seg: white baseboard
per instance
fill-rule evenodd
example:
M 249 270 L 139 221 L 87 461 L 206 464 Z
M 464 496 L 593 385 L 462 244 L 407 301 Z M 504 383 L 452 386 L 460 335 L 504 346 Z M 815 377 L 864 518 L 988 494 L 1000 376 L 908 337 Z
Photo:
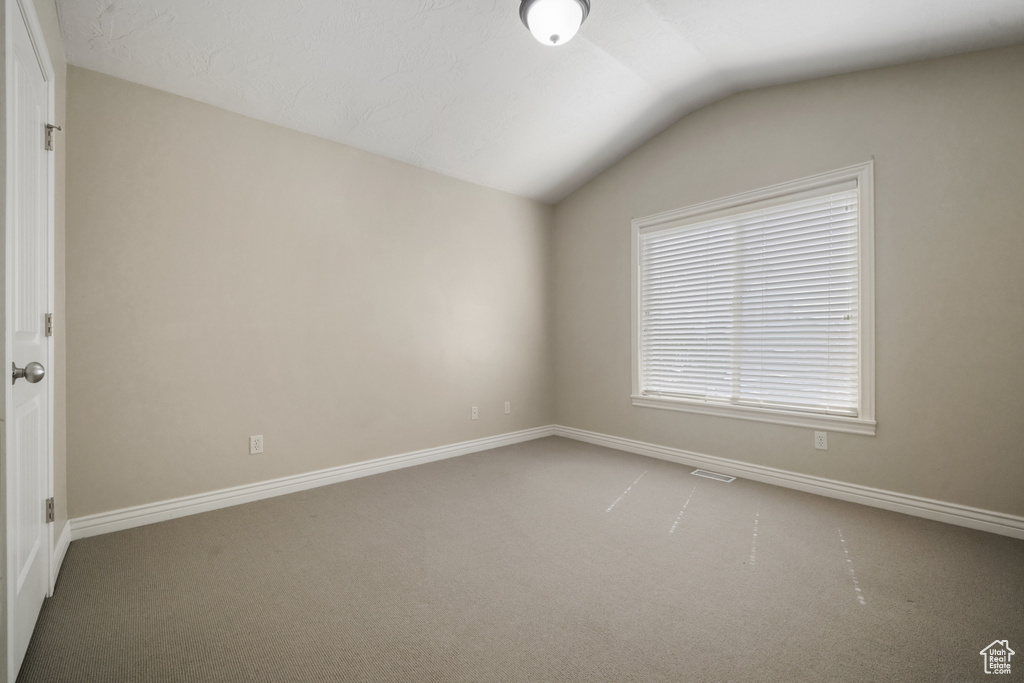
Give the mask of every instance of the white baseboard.
M 832 480 L 563 426 L 547 426 L 428 449 L 308 473 L 72 519 L 64 528 L 56 544 L 51 583 L 55 581 L 70 541 L 323 486 L 348 480 L 554 435 L 696 467 L 702 467 L 744 478 L 938 521 L 1024 539 L 1024 517 L 975 508 Z
M 557 425 L 554 429 L 555 435 L 696 467 L 703 467 L 731 475 L 929 519 L 1017 538 L 1024 539 L 1024 517 L 1017 516 L 847 483 L 643 442 Z
M 552 426 L 546 426 L 351 464 L 328 469 L 261 482 L 76 518 L 69 522 L 71 541 L 259 500 L 434 461 L 491 449 L 553 435 L 556 429 Z
M 64 525 L 60 534 L 54 546 L 52 557 L 49 588 L 48 596 L 52 596 L 60 570 L 70 543 L 72 539 L 71 522 L 67 521 Z

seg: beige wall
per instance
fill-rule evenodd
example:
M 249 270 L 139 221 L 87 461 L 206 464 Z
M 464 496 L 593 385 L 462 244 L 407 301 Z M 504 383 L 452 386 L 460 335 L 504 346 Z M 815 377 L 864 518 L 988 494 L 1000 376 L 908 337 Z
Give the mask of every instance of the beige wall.
M 549 276 L 551 208 L 72 66 L 68 71 L 68 228 L 67 232 L 69 513 L 75 517 L 548 424 L 551 418 Z M 250 434 L 264 434 L 266 454 L 248 455 Z M 472 405 L 481 407 L 478 421 L 469 419 Z M 512 415 L 502 413 L 505 399 L 513 402 Z
M 81 69 L 69 68 L 68 170 L 68 494 L 73 517 L 556 422 L 570 426 L 863 485 L 1020 515 L 1024 513 L 1024 359 L 1023 194 L 1024 166 L 1024 46 L 757 90 L 731 97 L 688 116 L 560 204 L 553 219 L 549 208 Z M 831 433 L 828 452 L 814 451 L 809 430 L 635 407 L 630 404 L 630 219 L 872 159 L 876 159 L 877 437 Z M 247 435 L 265 434 L 267 454 L 248 456 Z M 469 421 L 469 406 L 481 406 L 481 419 Z M 515 404 L 511 417 L 500 412 L 506 398 Z
M 1019 515 L 1024 512 L 1024 159 L 1024 46 L 870 71 L 738 94 L 689 115 L 557 206 L 553 256 L 555 332 L 555 419 L 559 424 L 817 476 Z M 830 433 L 828 452 L 814 451 L 810 430 L 631 406 L 630 219 L 851 165 L 875 158 L 877 437 Z

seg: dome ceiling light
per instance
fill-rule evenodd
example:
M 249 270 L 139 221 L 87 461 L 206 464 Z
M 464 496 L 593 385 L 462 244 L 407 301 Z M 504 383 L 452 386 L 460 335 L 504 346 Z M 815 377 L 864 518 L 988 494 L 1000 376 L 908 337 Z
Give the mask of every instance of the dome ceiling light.
M 522 21 L 538 41 L 545 45 L 554 46 L 566 43 L 574 36 L 590 12 L 590 0 L 521 0 L 520 15 Z

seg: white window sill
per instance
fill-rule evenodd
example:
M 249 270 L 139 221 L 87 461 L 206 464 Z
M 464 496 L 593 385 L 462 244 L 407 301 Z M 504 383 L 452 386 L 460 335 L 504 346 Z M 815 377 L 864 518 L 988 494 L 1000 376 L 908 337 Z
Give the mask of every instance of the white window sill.
M 632 395 L 633 406 L 672 410 L 756 421 L 828 431 L 874 436 L 876 429 L 876 421 L 857 418 L 794 412 L 750 407 L 716 404 L 678 399 Z

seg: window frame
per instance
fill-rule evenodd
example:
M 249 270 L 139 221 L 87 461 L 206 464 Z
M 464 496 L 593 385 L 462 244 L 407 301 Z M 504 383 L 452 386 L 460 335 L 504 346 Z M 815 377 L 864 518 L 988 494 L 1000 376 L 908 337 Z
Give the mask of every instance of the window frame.
M 845 168 L 644 217 L 633 219 L 631 240 L 632 296 L 632 405 L 809 428 L 873 436 L 876 430 L 875 403 L 874 228 L 873 160 Z M 783 203 L 787 197 L 847 181 L 856 181 L 858 192 L 857 262 L 859 319 L 858 336 L 858 416 L 854 417 L 820 414 L 794 410 L 764 408 L 673 397 L 643 395 L 641 384 L 641 300 L 640 237 L 645 232 L 669 229 L 756 209 L 760 205 Z

